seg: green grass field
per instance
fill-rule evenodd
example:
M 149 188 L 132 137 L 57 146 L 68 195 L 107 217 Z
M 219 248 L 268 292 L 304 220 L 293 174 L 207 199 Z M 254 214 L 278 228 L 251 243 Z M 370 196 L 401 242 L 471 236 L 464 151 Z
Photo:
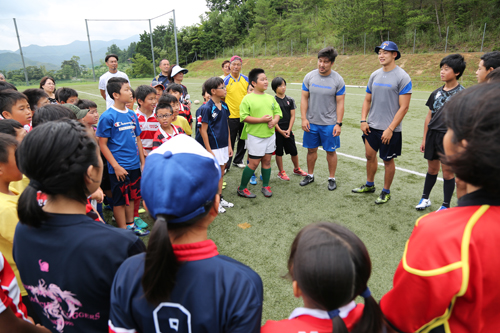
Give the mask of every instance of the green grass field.
M 366 182 L 365 162 L 358 158 L 364 158 L 364 151 L 359 124 L 362 103 L 365 95 L 364 89 L 348 88 L 347 93 L 336 177 L 338 189 L 331 192 L 327 189 L 328 172 L 325 151 L 319 151 L 315 171 L 315 182 L 305 187 L 299 186 L 300 177 L 292 175 L 293 166 L 288 155 L 284 157 L 285 169 L 292 180 L 288 183 L 277 178 L 277 168 L 273 159 L 271 185 L 274 196 L 268 199 L 261 194 L 259 185 L 248 187 L 257 194 L 257 198 L 252 200 L 238 197 L 236 193 L 242 171 L 234 166 L 225 176 L 227 186 L 223 193 L 226 200 L 234 203 L 235 207 L 218 216 L 209 229 L 209 237 L 217 243 L 220 253 L 234 258 L 253 268 L 261 277 L 264 283 L 264 301 L 263 320 L 286 318 L 294 308 L 302 305 L 301 301 L 293 297 L 291 283 L 281 277 L 286 273 L 286 264 L 290 245 L 297 232 L 306 225 L 319 221 L 337 222 L 354 231 L 365 243 L 371 256 L 373 268 L 369 286 L 377 300 L 391 288 L 393 274 L 401 258 L 406 240 L 410 235 L 416 219 L 425 214 L 414 209 L 421 196 L 427 164 L 419 150 L 423 132 L 423 122 L 428 110 L 425 105 L 429 92 L 414 91 L 409 111 L 403 122 L 403 153 L 396 161 L 397 167 L 420 173 L 419 175 L 398 169 L 391 190 L 392 198 L 387 204 L 379 206 L 373 203 L 383 186 L 383 165 L 379 169 L 376 178 L 377 191 L 373 194 L 353 194 L 350 190 Z M 68 84 L 78 91 L 81 97 L 97 101 L 100 112 L 104 111 L 105 104 L 99 93 L 96 83 Z M 192 100 L 200 99 L 202 79 L 185 79 Z M 440 206 L 442 198 L 442 182 L 438 181 L 431 195 L 433 211 Z M 287 94 L 300 103 L 300 85 L 288 83 Z M 302 142 L 302 131 L 300 125 L 300 112 L 298 109 L 294 130 L 297 142 Z M 300 166 L 306 170 L 306 149 L 298 146 Z M 131 80 L 134 88 L 141 84 L 149 84 L 151 80 Z M 244 222 L 251 226 L 245 229 L 239 227 Z M 197 106 L 193 105 L 193 115 Z M 268 93 L 273 93 L 270 87 Z M 456 205 L 456 199 L 451 204 Z

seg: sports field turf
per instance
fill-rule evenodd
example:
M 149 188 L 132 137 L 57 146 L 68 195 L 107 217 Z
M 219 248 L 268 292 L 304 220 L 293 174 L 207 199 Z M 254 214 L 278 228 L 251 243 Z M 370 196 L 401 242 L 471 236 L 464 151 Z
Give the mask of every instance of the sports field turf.
M 254 200 L 237 197 L 236 189 L 239 184 L 242 171 L 234 166 L 225 176 L 227 186 L 223 193 L 226 200 L 234 203 L 235 207 L 227 209 L 227 213 L 219 215 L 209 229 L 209 237 L 217 243 L 220 253 L 234 258 L 253 268 L 261 277 L 264 283 L 264 303 L 263 320 L 286 318 L 295 307 L 302 305 L 301 301 L 293 297 L 291 283 L 282 277 L 286 272 L 286 265 L 290 245 L 297 232 L 304 226 L 317 221 L 331 221 L 344 225 L 356 233 L 366 244 L 372 260 L 372 275 L 368 284 L 377 300 L 391 288 L 393 274 L 401 258 L 405 244 L 415 222 L 424 212 L 417 212 L 414 207 L 421 197 L 427 164 L 419 150 L 423 132 L 423 122 L 428 110 L 425 105 L 429 92 L 414 91 L 408 113 L 403 122 L 403 155 L 396 160 L 396 166 L 406 170 L 397 170 L 391 190 L 392 198 L 386 205 L 375 205 L 374 201 L 379 194 L 383 184 L 383 166 L 379 167 L 375 183 L 377 191 L 371 194 L 355 194 L 350 191 L 366 182 L 364 151 L 359 124 L 361 108 L 365 92 L 362 88 L 347 88 L 347 93 L 336 177 L 338 186 L 336 191 L 327 191 L 328 174 L 325 151 L 319 151 L 315 171 L 315 182 L 305 187 L 298 186 L 302 178 L 292 175 L 293 166 L 289 156 L 284 156 L 284 167 L 292 181 L 286 182 L 277 178 L 277 168 L 273 157 L 271 183 L 273 198 L 265 198 L 260 192 L 261 181 L 257 186 L 249 185 L 249 189 L 258 195 Z M 98 103 L 99 111 L 104 112 L 105 104 L 99 93 L 96 83 L 66 85 L 78 90 L 81 98 L 92 99 Z M 185 79 L 183 83 L 187 86 L 192 100 L 200 99 L 202 79 Z M 435 210 L 440 206 L 442 198 L 442 182 L 438 180 L 430 197 L 434 204 L 425 213 Z M 300 85 L 288 82 L 287 94 L 295 99 L 300 109 Z M 302 134 L 299 108 L 296 113 L 294 132 L 297 142 L 302 142 Z M 298 145 L 300 166 L 306 171 L 306 150 Z M 133 89 L 141 84 L 150 84 L 150 80 L 132 80 Z M 193 105 L 193 115 L 198 106 Z M 273 94 L 269 84 L 268 93 Z M 451 205 L 456 205 L 455 196 Z

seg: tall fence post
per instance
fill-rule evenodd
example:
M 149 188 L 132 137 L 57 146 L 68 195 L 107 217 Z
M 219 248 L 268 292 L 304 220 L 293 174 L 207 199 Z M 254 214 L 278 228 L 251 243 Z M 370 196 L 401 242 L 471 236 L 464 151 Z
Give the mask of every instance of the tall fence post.
M 389 32 L 388 30 L 387 34 L 388 36 L 387 40 L 388 38 L 388 41 L 390 41 Z
M 293 42 L 291 39 L 291 56 L 293 56 Z
M 255 58 L 255 44 L 253 44 L 253 58 Z
M 307 57 L 309 55 L 308 50 L 308 46 L 309 42 L 308 44 L 309 38 L 307 38 L 307 46 L 306 51 Z
M 265 43 L 265 52 L 264 56 L 266 56 L 267 50 L 267 43 Z
M 242 57 L 244 57 L 244 51 L 243 47 L 244 47 L 242 43 Z
M 415 27 L 414 33 L 414 37 L 413 50 L 413 54 L 415 54 L 415 50 L 416 38 L 416 29 Z
M 88 25 L 87 19 L 85 19 L 87 34 L 88 38 L 89 48 L 90 55 L 92 67 L 93 77 L 94 82 L 96 81 L 94 65 L 92 52 L 91 48 L 91 44 L 90 39 Z
M 364 33 L 364 55 L 366 55 L 366 33 Z
M 217 52 L 216 54 L 217 50 L 215 48 L 215 50 L 214 53 L 215 51 L 214 58 L 215 59 L 217 59 Z
M 449 25 L 447 28 L 446 38 L 445 49 L 445 54 L 447 51 L 447 45 L 448 39 Z
M 178 47 L 177 34 L 176 21 L 175 10 L 176 9 L 172 10 L 173 14 L 173 21 L 174 27 L 173 25 L 174 31 L 175 48 L 176 58 L 176 64 L 180 65 L 179 64 L 179 58 Z
M 16 20 L 17 19 L 13 18 L 14 23 L 19 47 L 20 53 L 22 60 L 24 70 L 25 78 L 27 86 L 29 86 L 29 82 L 26 68 L 24 58 L 22 49 L 19 35 L 17 25 Z
M 342 54 L 345 54 L 344 49 L 344 36 L 343 34 L 342 45 Z
M 483 34 L 483 36 L 481 46 L 481 52 L 483 52 L 483 46 L 485 37 L 486 23 L 485 24 Z
M 156 77 L 156 67 L 154 55 L 154 49 L 152 33 L 151 24 L 151 19 L 149 19 L 150 35 L 151 50 L 152 54 L 153 67 L 154 73 L 154 77 Z
M 279 40 L 277 43 L 278 57 L 280 55 L 279 48 Z

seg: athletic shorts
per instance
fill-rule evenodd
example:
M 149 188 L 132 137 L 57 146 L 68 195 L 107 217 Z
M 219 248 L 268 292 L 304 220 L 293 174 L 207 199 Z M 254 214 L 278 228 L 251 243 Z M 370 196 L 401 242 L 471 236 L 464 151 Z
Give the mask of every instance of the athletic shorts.
M 303 138 L 303 147 L 306 148 L 313 149 L 322 146 L 325 151 L 332 152 L 336 151 L 336 149 L 340 148 L 340 140 L 339 136 L 333 137 L 333 130 L 336 125 L 320 125 L 310 124 L 310 131 L 308 132 L 304 131 Z
M 214 152 L 215 157 L 218 162 L 220 166 L 222 166 L 227 163 L 227 162 L 229 159 L 229 154 L 228 147 L 224 147 L 226 148 L 214 149 L 212 149 L 213 154 Z
M 111 190 L 110 180 L 109 175 L 108 164 L 106 160 L 102 154 L 101 154 L 103 161 L 103 172 L 101 184 L 100 186 L 103 191 L 106 191 Z
M 376 151 L 379 151 L 379 155 L 382 160 L 386 161 L 390 161 L 391 159 L 401 155 L 402 145 L 402 132 L 394 132 L 389 144 L 382 144 L 381 138 L 384 131 L 375 129 L 370 129 L 371 132 L 367 135 L 363 134 L 362 136 L 363 142 L 367 141 L 371 148 Z
M 276 137 L 275 132 L 271 137 L 263 138 L 257 137 L 249 134 L 245 142 L 245 147 L 248 151 L 249 157 L 253 159 L 258 159 L 263 157 L 267 154 L 271 154 L 275 151 L 276 147 Z
M 440 153 L 444 154 L 443 140 L 445 133 L 440 132 L 433 130 L 428 130 L 426 137 L 425 149 L 424 154 L 424 158 L 428 160 L 440 160 Z
M 297 154 L 297 150 L 294 135 L 292 131 L 289 138 L 285 138 L 284 136 L 279 133 L 276 133 L 276 156 L 283 156 L 284 152 L 291 155 L 292 156 L 296 156 Z
M 141 193 L 140 191 L 141 187 L 141 172 L 139 168 L 134 170 L 127 170 L 128 174 L 123 182 L 117 178 L 115 173 L 110 173 L 109 175 L 113 200 L 113 206 L 119 206 L 128 205 L 136 199 L 141 199 Z

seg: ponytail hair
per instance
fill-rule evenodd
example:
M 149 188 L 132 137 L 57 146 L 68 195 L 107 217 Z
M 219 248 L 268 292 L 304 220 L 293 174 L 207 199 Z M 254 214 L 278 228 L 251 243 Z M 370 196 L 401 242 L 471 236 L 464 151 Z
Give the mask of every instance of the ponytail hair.
M 89 194 L 85 180 L 87 176 L 87 170 L 90 165 L 100 167 L 99 158 L 97 154 L 97 143 L 88 133 L 84 125 L 74 120 L 65 119 L 58 121 L 41 124 L 28 133 L 21 143 L 16 152 L 16 160 L 19 170 L 30 179 L 30 183 L 20 196 L 18 203 L 18 215 L 21 223 L 34 227 L 40 227 L 44 221 L 50 217 L 43 209 L 39 199 L 43 200 L 41 194 L 54 195 L 61 195 L 85 204 Z
M 303 294 L 313 301 L 317 308 L 326 310 L 332 320 L 333 332 L 338 333 L 348 333 L 347 328 L 339 313 L 339 308 L 346 305 L 360 295 L 365 299 L 365 305 L 361 319 L 355 324 L 351 332 L 355 333 L 368 332 L 381 333 L 384 325 L 384 317 L 378 304 L 367 287 L 368 280 L 371 273 L 371 261 L 367 250 L 364 244 L 353 232 L 342 226 L 332 223 L 322 222 L 306 226 L 300 231 L 292 244 L 288 265 L 289 273 L 297 283 Z
M 169 229 L 176 230 L 177 235 L 179 236 L 187 232 L 190 227 L 207 215 L 215 201 L 208 201 L 204 206 L 204 212 L 187 221 L 180 223 L 176 223 L 168 222 L 175 220 L 177 216 L 158 214 L 156 220 L 150 235 L 147 249 L 145 259 L 144 273 L 141 282 L 146 300 L 155 305 L 169 300 L 176 283 L 176 275 L 182 263 L 178 261 L 175 255 L 168 231 Z

